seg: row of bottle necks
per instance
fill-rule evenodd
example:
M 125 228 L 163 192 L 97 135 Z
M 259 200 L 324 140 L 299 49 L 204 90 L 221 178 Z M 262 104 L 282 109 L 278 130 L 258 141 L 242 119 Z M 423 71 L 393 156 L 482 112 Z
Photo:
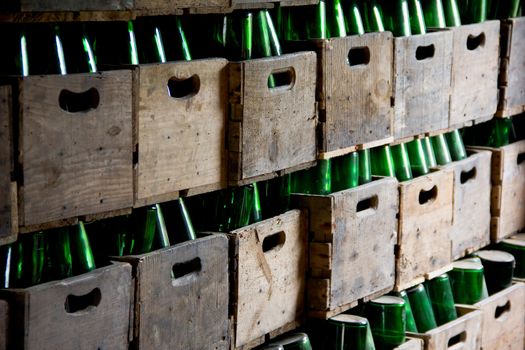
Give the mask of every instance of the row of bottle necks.
M 153 63 L 209 57 L 223 57 L 233 60 L 241 60 L 280 55 L 282 51 L 281 42 L 318 38 L 339 37 L 370 32 L 392 31 L 396 37 L 427 33 L 427 27 L 442 28 L 482 22 L 487 19 L 499 19 L 515 17 L 521 14 L 522 1 L 460 0 L 434 0 L 430 1 L 410 0 L 383 1 L 367 0 L 356 1 L 320 0 L 318 5 L 284 8 L 277 6 L 274 10 L 240 11 L 225 15 L 195 15 L 180 17 L 146 17 L 127 22 L 74 23 L 48 24 L 1 24 L 3 53 L 0 58 L 0 75 L 26 75 L 88 73 L 114 66 L 144 63 Z
M 87 272 L 109 263 L 109 257 L 142 254 L 188 240 L 196 239 L 198 232 L 228 232 L 281 214 L 293 208 L 292 193 L 324 195 L 348 189 L 371 182 L 374 176 L 396 177 L 400 181 L 407 181 L 415 177 L 427 174 L 435 167 L 467 158 L 463 137 L 472 145 L 499 147 L 512 142 L 524 135 L 515 135 L 512 119 L 494 119 L 486 123 L 460 131 L 456 130 L 446 134 L 441 134 L 391 146 L 387 145 L 352 153 L 328 160 L 319 160 L 315 167 L 273 179 L 239 187 L 235 187 L 133 210 L 130 215 L 87 223 L 81 222 L 71 227 L 20 235 L 18 241 L 0 248 L 0 286 L 4 288 L 26 287 L 47 281 L 61 279 Z

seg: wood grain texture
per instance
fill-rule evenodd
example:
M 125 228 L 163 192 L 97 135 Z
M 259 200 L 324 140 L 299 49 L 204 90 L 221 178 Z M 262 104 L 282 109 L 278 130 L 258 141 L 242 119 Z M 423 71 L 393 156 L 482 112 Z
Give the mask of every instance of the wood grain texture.
M 481 342 L 481 346 L 483 350 L 498 350 L 502 349 L 515 350 L 521 350 L 525 348 L 524 339 L 524 332 L 523 321 L 525 313 L 525 284 L 521 283 L 516 283 L 510 287 L 491 296 L 473 305 L 482 311 L 483 315 L 483 324 Z M 497 316 L 499 310 L 506 310 Z
M 500 21 L 495 20 L 477 24 L 463 25 L 452 29 L 454 33 L 452 60 L 452 91 L 450 101 L 450 126 L 460 128 L 470 121 L 478 123 L 491 119 L 497 109 L 498 99 L 499 38 L 500 30 Z M 476 39 L 479 39 L 478 45 L 476 48 Z M 473 46 L 468 47 L 469 43 Z
M 310 234 L 311 238 L 307 295 L 314 297 L 307 301 L 308 307 L 314 310 L 327 311 L 326 316 L 330 315 L 332 310 L 340 310 L 341 306 L 349 305 L 363 298 L 379 292 L 388 292 L 393 288 L 395 277 L 395 257 L 394 248 L 397 241 L 397 216 L 399 200 L 396 180 L 392 178 L 383 178 L 364 185 L 325 196 L 309 195 L 294 195 L 299 207 L 309 211 Z M 369 200 L 371 203 L 369 207 L 358 209 L 358 204 Z M 316 282 L 320 279 L 327 282 Z
M 447 30 L 406 37 L 394 38 L 394 45 L 394 138 L 398 139 L 427 132 L 448 128 L 449 118 L 449 109 L 451 85 L 451 76 L 453 33 Z M 433 52 L 431 56 L 420 60 L 416 58 L 417 51 L 425 52 L 425 48 Z
M 118 258 L 133 264 L 135 273 L 135 318 L 134 335 L 137 347 L 141 349 L 169 348 L 192 349 L 228 349 L 230 342 L 228 307 L 228 239 L 223 235 L 214 235 L 179 244 L 144 255 Z M 197 260 L 201 268 L 178 278 L 172 278 L 173 267 L 177 264 L 183 264 Z
M 4 0 L 0 8 L 2 10 L 7 10 L 27 12 L 40 12 L 63 11 L 106 11 L 129 10 L 133 9 L 134 0 L 87 0 L 83 1 L 73 0 Z
M 207 59 L 185 62 L 176 62 L 165 64 L 142 65 L 137 68 L 139 75 L 137 85 L 139 102 L 136 119 L 138 128 L 138 164 L 135 171 L 136 185 L 135 203 L 140 205 L 156 203 L 161 196 L 163 200 L 176 199 L 179 195 L 179 191 L 206 186 L 213 186 L 220 189 L 227 186 L 227 171 L 226 134 L 228 106 L 227 72 L 225 59 Z M 198 93 L 181 98 L 175 98 L 168 95 L 166 87 L 170 79 L 184 80 L 195 76 L 199 79 Z
M 8 350 L 8 341 L 10 332 L 9 323 L 9 306 L 8 302 L 4 300 L 0 300 L 0 350 Z
M 316 73 L 316 57 L 314 52 L 303 52 L 268 58 L 249 60 L 230 64 L 230 123 L 240 123 L 236 140 L 229 140 L 230 154 L 230 163 L 229 182 L 235 182 L 259 176 L 313 162 L 316 158 L 316 110 L 315 95 Z M 291 85 L 269 89 L 267 86 L 270 73 L 289 72 L 292 78 Z
M 13 130 L 12 97 L 10 86 L 0 86 L 0 245 L 10 243 L 16 240 L 18 231 L 18 212 L 17 189 L 17 183 L 11 179 L 14 168 L 13 141 Z
M 521 17 L 502 21 L 501 30 L 502 50 L 499 81 L 500 85 L 500 96 L 497 115 L 495 116 L 502 117 L 507 117 L 519 114 L 525 111 L 525 71 L 523 68 L 525 65 L 525 55 L 522 54 L 525 52 L 525 18 Z
M 479 153 L 475 153 L 463 160 L 451 163 L 448 167 L 452 168 L 454 173 L 454 203 L 453 226 L 450 231 L 450 238 L 452 242 L 452 259 L 455 260 L 482 248 L 490 243 L 490 235 L 491 215 L 490 211 L 491 191 L 491 159 L 492 153 L 488 151 L 480 151 Z
M 0 297 L 9 301 L 12 318 L 12 336 L 10 340 L 9 349 L 37 349 L 41 350 L 70 349 L 128 349 L 128 335 L 130 327 L 130 312 L 132 300 L 132 286 L 131 265 L 122 263 L 116 263 L 82 275 L 58 281 L 54 281 L 23 289 L 13 289 L 1 291 Z M 66 312 L 65 305 L 68 296 L 83 296 L 97 289 L 100 293 L 99 303 L 94 302 L 85 309 L 70 313 Z
M 295 325 L 302 320 L 303 316 L 307 260 L 307 215 L 298 210 L 293 210 L 276 217 L 233 231 L 229 236 L 232 244 L 233 274 L 232 296 L 235 336 L 234 347 L 238 348 L 255 340 L 262 339 L 258 343 L 262 343 L 265 335 L 277 336 L 281 327 L 291 323 Z M 272 249 L 263 252 L 264 239 L 275 234 L 282 235 L 285 243 L 276 246 Z
M 126 70 L 91 74 L 78 74 L 63 76 L 35 76 L 21 79 L 19 83 L 20 93 L 19 99 L 21 127 L 20 150 L 20 161 L 23 167 L 22 209 L 23 225 L 33 225 L 83 215 L 92 214 L 132 207 L 133 202 L 132 135 L 132 109 L 131 72 Z M 85 112 L 69 113 L 59 107 L 59 97 L 62 91 L 67 90 L 76 93 L 85 92 L 95 88 L 99 97 L 98 107 Z
M 452 349 L 477 350 L 481 349 L 482 313 L 478 310 L 457 305 L 456 308 L 458 312 L 458 319 L 447 323 L 424 333 L 415 333 L 407 332 L 408 336 L 424 340 L 424 350 L 441 350 Z M 449 341 L 453 338 L 459 336 L 459 342 L 449 345 Z
M 209 9 L 218 8 L 227 8 L 231 6 L 231 0 L 134 0 L 134 5 L 135 9 L 142 10 L 157 10 L 161 9 L 182 8 L 205 8 Z
M 399 212 L 398 245 L 396 255 L 396 279 L 395 290 L 400 291 L 420 283 L 434 271 L 446 268 L 451 262 L 451 244 L 449 233 L 452 226 L 453 215 L 454 177 L 452 169 L 442 169 L 399 184 L 400 201 Z M 420 196 L 429 195 L 428 201 L 420 201 Z
M 334 38 L 326 40 L 315 40 L 318 56 L 318 70 L 319 74 L 317 91 L 320 109 L 320 119 L 322 126 L 322 138 L 320 142 L 320 152 L 331 152 L 350 147 L 384 140 L 386 144 L 393 136 L 393 110 L 391 105 L 393 69 L 393 38 L 390 32 L 365 34 L 361 36 L 355 35 L 342 38 Z M 365 62 L 368 57 L 368 63 L 357 64 L 348 57 L 351 50 Z
M 407 337 L 405 343 L 395 348 L 394 350 L 423 350 L 424 348 L 424 343 L 422 339 L 414 338 Z

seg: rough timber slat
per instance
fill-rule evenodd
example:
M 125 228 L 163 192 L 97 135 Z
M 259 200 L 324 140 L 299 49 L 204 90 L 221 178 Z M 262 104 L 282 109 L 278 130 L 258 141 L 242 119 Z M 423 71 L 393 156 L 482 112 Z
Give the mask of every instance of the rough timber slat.
M 182 14 L 182 10 L 176 9 L 171 9 L 167 11 L 146 10 L 140 11 L 129 10 L 113 11 L 60 11 L 26 12 L 0 11 L 0 22 L 25 23 L 48 22 L 88 22 L 111 21 L 126 21 L 133 20 L 141 16 L 170 15 L 178 15 Z
M 223 59 L 207 59 L 191 61 L 137 66 L 134 84 L 139 101 L 135 119 L 137 123 L 138 162 L 135 168 L 136 191 L 135 196 L 135 206 L 141 206 L 177 198 L 180 191 L 195 189 L 206 186 L 219 189 L 227 187 L 227 169 L 226 132 L 228 109 L 228 82 L 227 61 Z M 170 80 L 191 82 L 193 78 L 195 83 L 188 91 L 173 88 L 184 97 L 177 98 L 172 97 L 167 93 L 166 86 Z
M 460 128 L 472 122 L 479 123 L 491 119 L 497 109 L 498 99 L 499 38 L 500 28 L 500 21 L 488 21 L 478 24 L 463 25 L 452 29 L 454 33 L 453 45 L 452 74 L 452 91 L 450 101 L 450 127 Z
M 9 307 L 8 303 L 4 300 L 0 300 L 0 350 L 8 350 L 8 340 L 10 332 L 9 323 Z
M 20 208 L 21 225 L 30 226 L 86 215 L 108 212 L 129 208 L 133 205 L 132 126 L 131 71 L 124 70 L 92 74 L 75 74 L 64 76 L 32 76 L 18 80 L 18 94 L 20 124 L 19 159 L 23 173 Z M 88 106 L 77 113 L 68 112 L 61 107 L 59 101 L 74 104 L 80 100 Z M 84 93 L 81 97 L 73 94 Z
M 423 350 L 424 348 L 424 343 L 422 339 L 413 338 L 407 337 L 405 343 L 393 349 L 394 350 Z
M 17 239 L 18 227 L 17 183 L 11 180 L 14 169 L 13 148 L 13 136 L 12 103 L 11 87 L 7 86 L 0 86 L 0 245 L 11 243 Z

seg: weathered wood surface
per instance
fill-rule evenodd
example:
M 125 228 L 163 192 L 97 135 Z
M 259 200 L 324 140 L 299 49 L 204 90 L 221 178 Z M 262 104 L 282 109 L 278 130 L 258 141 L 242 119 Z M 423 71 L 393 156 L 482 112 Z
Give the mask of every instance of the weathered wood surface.
M 8 344 L 10 331 L 9 324 L 9 307 L 8 302 L 4 300 L 0 300 L 0 350 L 8 350 Z
M 445 129 L 449 126 L 449 121 L 453 35 L 452 31 L 445 30 L 426 34 L 394 39 L 394 82 L 393 86 L 394 104 L 394 138 L 398 139 L 427 132 Z
M 54 281 L 23 289 L 4 290 L 0 292 L 0 297 L 9 301 L 12 328 L 8 346 L 9 349 L 45 350 L 66 349 L 128 349 L 130 324 L 130 313 L 132 301 L 132 286 L 131 265 L 122 263 L 116 263 L 82 275 L 58 281 Z M 71 302 L 73 296 L 82 297 L 80 303 Z M 73 311 L 72 307 L 79 307 Z M 70 306 L 69 312 L 65 309 Z
M 452 169 L 447 168 L 430 173 L 399 184 L 399 191 L 400 195 L 398 237 L 396 256 L 396 281 L 395 290 L 402 290 L 423 282 L 427 278 L 433 276 L 436 271 L 446 270 L 451 262 L 451 244 L 449 233 L 452 226 L 453 215 L 454 177 Z
M 302 321 L 304 304 L 304 293 L 306 281 L 307 255 L 307 214 L 297 210 L 293 210 L 276 217 L 233 231 L 229 234 L 230 238 L 233 280 L 231 298 L 232 308 L 234 319 L 234 348 L 244 348 L 249 344 L 250 348 L 262 343 L 266 337 L 274 337 L 296 326 Z
M 423 339 L 425 350 L 444 350 L 449 349 L 477 350 L 481 349 L 482 318 L 483 318 L 482 312 L 471 307 L 470 308 L 457 305 L 458 317 L 459 318 L 424 333 L 416 333 L 406 332 L 411 337 Z
M 349 148 L 353 146 L 371 143 L 387 143 L 393 140 L 393 109 L 391 105 L 393 72 L 393 38 L 390 32 L 370 33 L 361 36 L 357 35 L 340 38 L 313 41 L 318 55 L 318 73 L 317 98 L 319 102 L 321 135 L 320 146 L 320 152 L 328 153 Z
M 394 250 L 397 239 L 397 217 L 399 201 L 397 180 L 390 178 L 383 178 L 361 186 L 325 196 L 313 195 L 295 195 L 293 199 L 298 202 L 299 207 L 309 211 L 310 246 L 309 251 L 309 268 L 307 292 L 308 299 L 307 304 L 312 316 L 328 318 L 345 310 L 361 299 L 381 292 L 385 293 L 393 289 L 395 277 L 395 255 Z
M 422 339 L 414 338 L 407 337 L 405 343 L 395 348 L 394 350 L 423 350 L 424 348 L 424 343 Z
M 14 168 L 13 128 L 12 99 L 11 88 L 8 86 L 0 86 L 0 245 L 10 243 L 16 240 L 18 229 L 18 216 L 17 183 L 11 179 Z
M 229 182 L 237 185 L 240 181 L 268 174 L 271 178 L 278 171 L 311 163 L 316 160 L 316 124 L 317 118 L 315 98 L 316 72 L 316 55 L 312 52 L 303 52 L 276 57 L 250 60 L 240 62 L 230 63 L 230 118 L 228 130 L 229 168 Z M 291 79 L 290 84 L 273 88 L 268 88 L 269 75 L 282 72 Z
M 506 20 L 501 22 L 501 57 L 499 81 L 500 89 L 500 94 L 497 117 L 507 117 L 519 114 L 525 111 L 525 71 L 523 68 L 525 65 L 525 55 L 522 53 L 525 52 L 525 17 L 519 17 Z
M 473 121 L 478 123 L 490 120 L 497 110 L 498 98 L 499 39 L 500 29 L 500 22 L 496 20 L 477 24 L 463 25 L 452 29 L 454 33 L 452 68 L 452 91 L 450 101 L 450 126 L 460 128 Z
M 228 308 L 229 297 L 228 262 L 228 239 L 223 235 L 213 235 L 192 241 L 182 243 L 144 255 L 123 257 L 118 259 L 131 263 L 134 267 L 135 276 L 134 340 L 138 349 L 174 348 L 187 349 L 229 349 L 230 340 Z M 176 270 L 175 277 L 171 274 Z M 181 276 L 179 270 L 183 271 Z
M 179 191 L 209 186 L 219 189 L 227 186 L 227 168 L 226 133 L 228 109 L 228 100 L 227 61 L 223 59 L 207 59 L 185 62 L 177 62 L 165 64 L 138 65 L 135 86 L 139 100 L 136 118 L 138 131 L 138 163 L 135 169 L 136 184 L 135 205 L 139 206 L 175 199 L 179 196 Z M 173 87 L 172 95 L 183 97 L 171 97 L 167 91 L 166 86 L 170 80 L 188 83 L 189 89 L 184 86 Z
M 20 153 L 19 160 L 22 165 L 24 182 L 21 191 L 21 225 L 34 225 L 78 216 L 128 208 L 133 205 L 132 130 L 132 106 L 131 71 L 124 70 L 92 74 L 79 74 L 63 76 L 37 76 L 22 78 L 19 83 L 20 94 L 18 98 L 20 106 Z M 69 112 L 60 107 L 59 101 L 85 104 L 79 112 Z M 60 98 L 68 91 L 76 95 Z
M 74 0 L 4 0 L 0 6 L 0 10 L 6 10 L 26 12 L 41 12 L 64 11 L 106 11 L 133 10 L 134 0 L 86 0 L 82 1 Z
M 453 225 L 450 231 L 450 239 L 452 242 L 452 259 L 455 260 L 482 248 L 490 243 L 490 237 L 491 215 L 490 211 L 491 191 L 491 159 L 492 153 L 488 151 L 482 151 L 472 154 L 466 159 L 452 163 L 446 167 L 452 168 L 454 173 L 454 182 Z

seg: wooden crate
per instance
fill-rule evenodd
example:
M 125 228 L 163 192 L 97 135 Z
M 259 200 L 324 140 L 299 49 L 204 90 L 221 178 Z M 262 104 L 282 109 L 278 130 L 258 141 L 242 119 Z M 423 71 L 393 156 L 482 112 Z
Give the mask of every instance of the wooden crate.
M 9 327 L 9 306 L 6 300 L 0 300 L 0 350 L 6 350 L 8 349 Z
M 355 306 L 358 300 L 384 294 L 393 288 L 395 277 L 395 255 L 394 250 L 397 239 L 397 217 L 399 201 L 397 186 L 398 182 L 393 178 L 383 178 L 365 185 L 324 196 L 318 195 L 294 195 L 299 207 L 309 210 L 310 237 L 309 254 L 309 270 L 307 286 L 307 305 L 309 309 L 309 316 L 327 319 Z
M 414 135 L 445 129 L 449 126 L 449 109 L 451 86 L 451 77 L 453 32 L 449 30 L 444 30 L 415 36 L 394 38 L 394 81 L 393 85 L 394 111 L 394 139 L 400 139 Z
M 452 243 L 452 259 L 455 260 L 482 248 L 486 246 L 490 243 L 490 237 L 491 215 L 490 211 L 491 191 L 491 159 L 492 153 L 487 151 L 481 151 L 470 155 L 466 159 L 452 163 L 446 166 L 452 169 L 454 173 L 453 225 L 450 231 L 450 239 Z
M 522 53 L 525 52 L 525 17 L 519 17 L 506 20 L 501 22 L 501 55 L 499 81 L 500 91 L 498 109 L 496 116 L 501 117 L 507 117 L 519 114 L 525 111 L 525 72 L 523 68 L 525 65 L 525 55 Z
M 406 289 L 445 272 L 450 269 L 451 257 L 451 244 L 449 233 L 452 227 L 453 214 L 454 176 L 452 169 L 444 168 L 399 184 L 399 215 L 398 238 L 396 253 L 396 281 L 394 290 L 398 291 Z
M 393 349 L 396 350 L 423 350 L 424 348 L 424 343 L 422 339 L 407 337 L 405 343 Z
M 318 55 L 318 71 L 317 98 L 319 105 L 319 126 L 321 138 L 319 142 L 320 158 L 327 158 L 342 155 L 363 147 L 368 148 L 388 143 L 393 141 L 393 109 L 391 105 L 392 93 L 393 63 L 393 38 L 391 32 L 384 32 L 322 40 L 318 39 L 310 41 Z
M 8 301 L 11 317 L 8 349 L 46 350 L 65 349 L 128 349 L 132 298 L 132 286 L 131 265 L 122 263 L 116 263 L 79 276 L 62 280 L 49 282 L 24 289 L 8 289 L 0 291 L 0 298 Z
M 424 350 L 443 350 L 452 349 L 479 350 L 481 345 L 482 322 L 483 316 L 482 312 L 471 307 L 457 305 L 458 318 L 455 320 L 423 333 L 416 333 L 406 332 L 411 337 L 418 338 L 424 340 Z
M 452 59 L 452 89 L 450 101 L 450 127 L 459 128 L 483 122 L 491 119 L 497 110 L 498 98 L 498 89 L 499 45 L 500 21 L 487 21 L 477 24 L 463 25 L 452 29 L 454 33 Z
M 316 125 L 317 119 L 315 97 L 316 73 L 316 56 L 314 52 L 301 52 L 274 57 L 230 63 L 230 117 L 228 133 L 229 165 L 229 182 L 233 185 L 240 185 L 277 176 L 279 173 L 295 171 L 313 165 L 316 158 Z M 269 75 L 279 73 L 288 77 L 290 84 L 270 89 L 267 87 Z
M 491 296 L 475 304 L 474 307 L 482 311 L 483 315 L 483 323 L 481 341 L 481 346 L 483 350 L 490 350 L 509 349 L 522 350 L 525 348 L 524 337 L 524 329 L 523 325 L 525 312 L 525 284 L 521 283 L 516 283 L 510 287 Z
M 0 245 L 10 243 L 16 241 L 18 230 L 18 215 L 17 192 L 17 183 L 11 179 L 14 169 L 13 143 L 12 99 L 10 86 L 0 86 Z
M 228 310 L 228 239 L 223 235 L 213 235 L 192 241 L 186 242 L 147 254 L 117 258 L 133 265 L 135 287 L 134 330 L 134 346 L 138 349 L 170 348 L 193 349 L 228 349 L 230 344 L 230 329 Z
M 132 76 L 129 70 L 89 74 L 32 76 L 19 79 L 17 85 L 20 123 L 19 158 L 23 173 L 23 182 L 20 189 L 20 215 L 21 225 L 27 226 L 43 224 L 79 216 L 106 213 L 132 207 L 133 202 L 132 133 Z
M 233 328 L 234 336 L 233 347 L 237 349 L 251 349 L 269 339 L 291 330 L 302 322 L 304 306 L 304 293 L 306 281 L 307 253 L 307 214 L 298 210 L 292 210 L 276 217 L 233 231 L 229 234 L 230 244 L 231 304 L 231 311 L 234 323 Z
M 89 0 L 84 1 L 72 0 L 4 0 L 0 6 L 0 10 L 6 10 L 26 12 L 42 12 L 65 11 L 107 11 L 130 10 L 133 8 L 134 0 Z
M 138 151 L 138 161 L 135 167 L 135 179 L 136 187 L 134 206 L 140 206 L 177 199 L 181 191 L 197 191 L 203 188 L 209 191 L 227 187 L 227 164 L 226 135 L 228 108 L 228 80 L 227 61 L 223 59 L 205 59 L 200 60 L 136 66 L 134 78 L 135 94 L 138 98 L 135 119 L 137 127 L 136 138 L 136 147 Z M 166 88 L 169 82 L 173 83 L 170 96 Z

